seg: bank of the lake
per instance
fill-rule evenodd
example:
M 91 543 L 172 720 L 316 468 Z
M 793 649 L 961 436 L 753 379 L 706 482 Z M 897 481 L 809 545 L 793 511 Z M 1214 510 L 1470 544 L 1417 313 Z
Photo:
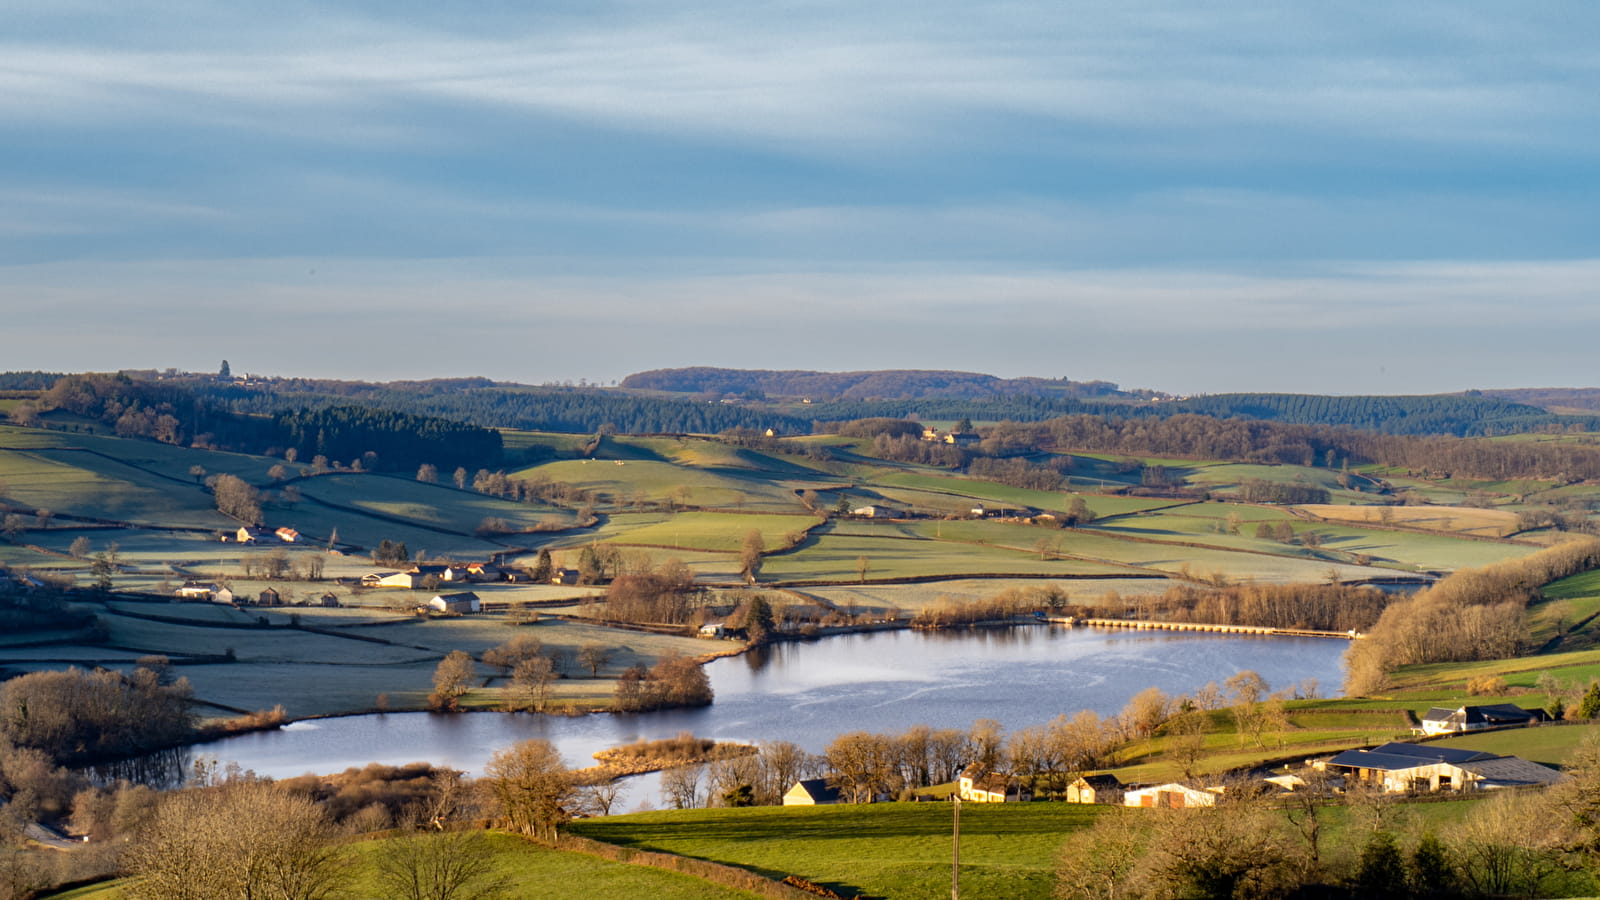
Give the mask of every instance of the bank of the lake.
M 567 717 L 495 713 L 456 714 L 388 713 L 295 722 L 279 730 L 247 734 L 194 746 L 189 752 L 275 776 L 334 771 L 375 761 L 396 764 L 422 760 L 477 772 L 495 750 L 521 740 L 540 737 L 556 743 L 571 766 L 587 766 L 594 751 L 636 740 L 665 738 L 687 730 L 704 737 L 744 743 L 786 739 L 817 753 L 836 735 L 857 730 L 896 733 L 917 724 L 965 728 L 978 718 L 995 719 L 1009 732 L 1085 708 L 1112 715 L 1139 691 L 1154 685 L 1171 694 L 1187 693 L 1246 669 L 1258 671 L 1276 690 L 1314 679 L 1330 692 L 1339 682 L 1343 640 L 1021 626 L 953 631 L 888 631 L 842 635 L 814 642 L 779 644 L 707 664 L 717 700 L 709 707 L 637 714 Z

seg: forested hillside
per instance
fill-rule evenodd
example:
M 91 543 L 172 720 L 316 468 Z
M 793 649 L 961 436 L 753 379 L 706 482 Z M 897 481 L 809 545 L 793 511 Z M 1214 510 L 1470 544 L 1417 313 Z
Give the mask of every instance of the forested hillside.
M 1117 385 L 1102 381 L 1078 382 L 1067 379 L 1021 378 L 1007 379 L 987 374 L 941 370 L 896 370 L 841 372 L 750 370 L 699 367 L 654 370 L 630 375 L 620 383 L 624 389 L 700 394 L 745 395 L 753 397 L 828 399 L 894 399 L 945 398 L 982 399 L 1022 396 L 1128 398 L 1136 395 L 1121 391 Z
M 310 463 L 316 456 L 345 462 L 365 458 L 364 465 L 405 469 L 426 461 L 476 467 L 499 464 L 501 449 L 500 433 L 449 419 L 355 405 L 325 406 L 316 410 L 274 410 L 266 415 L 245 415 L 209 399 L 186 384 L 135 380 L 122 375 L 77 375 L 60 378 L 36 400 L 38 412 L 59 410 L 104 423 L 121 436 L 147 438 L 165 443 L 278 455 L 288 451 Z

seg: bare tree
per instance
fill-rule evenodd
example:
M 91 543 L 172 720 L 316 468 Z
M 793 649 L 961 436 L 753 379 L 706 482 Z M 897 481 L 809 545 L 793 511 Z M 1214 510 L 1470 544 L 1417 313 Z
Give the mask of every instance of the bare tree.
M 248 525 L 257 525 L 262 521 L 260 505 L 260 495 L 256 488 L 234 475 L 225 473 L 210 477 L 208 481 L 212 487 L 215 503 L 219 511 Z
M 763 536 L 758 529 L 752 529 L 744 536 L 740 557 L 741 574 L 747 583 L 754 583 L 760 571 L 765 547 Z
M 605 645 L 597 643 L 585 643 L 578 651 L 578 663 L 590 669 L 592 677 L 597 677 L 599 669 L 605 666 L 610 660 L 610 651 Z
M 497 874 L 495 850 L 489 838 L 482 832 L 462 832 L 458 831 L 415 836 L 381 842 L 375 854 L 376 881 L 384 896 L 401 900 L 490 900 L 507 896 L 509 881 Z
M 136 900 L 238 900 L 268 896 L 285 900 L 321 900 L 339 895 L 349 878 L 344 856 L 334 844 L 335 833 L 323 809 L 307 797 L 291 794 L 269 783 L 241 781 L 210 788 L 174 792 L 164 796 L 139 840 L 130 842 L 125 860 L 134 877 L 126 892 Z
M 1133 875 L 1149 844 L 1152 824 L 1148 812 L 1114 808 L 1106 814 L 1097 817 L 1091 827 L 1079 830 L 1070 835 L 1058 854 L 1056 896 L 1062 900 L 1121 900 L 1141 895 L 1142 891 Z
M 549 657 L 540 655 L 520 660 L 513 669 L 512 678 L 513 694 L 517 701 L 517 705 L 539 712 L 543 712 L 547 703 L 551 686 L 558 676 L 553 662 Z
M 571 775 L 554 746 L 547 741 L 536 739 L 522 742 L 497 752 L 485 766 L 492 791 L 510 828 L 525 834 L 550 839 L 555 836 L 556 827 L 564 821 L 576 789 Z
M 438 665 L 433 676 L 434 693 L 429 700 L 439 706 L 452 709 L 456 708 L 460 697 L 466 694 L 470 687 L 470 683 L 476 676 L 475 662 L 469 653 L 458 650 L 450 653 Z
M 676 809 L 693 809 L 700 805 L 700 784 L 704 769 L 704 765 L 695 764 L 670 768 L 661 773 L 661 788 L 664 799 Z

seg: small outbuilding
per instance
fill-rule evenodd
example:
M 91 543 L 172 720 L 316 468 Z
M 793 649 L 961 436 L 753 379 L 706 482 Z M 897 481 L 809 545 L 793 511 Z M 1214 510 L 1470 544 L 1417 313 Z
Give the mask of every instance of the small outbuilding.
M 974 763 L 962 771 L 958 783 L 958 796 L 964 801 L 983 803 L 1027 802 L 1032 800 L 1032 792 L 1015 777 L 986 770 Z
M 235 542 L 243 544 L 251 544 L 265 541 L 274 537 L 273 533 L 261 528 L 246 526 L 238 528 L 235 534 Z
M 1066 792 L 1066 802 L 1086 804 L 1107 804 L 1118 805 L 1122 803 L 1125 790 L 1123 783 L 1114 774 L 1105 773 L 1101 774 L 1081 776 L 1069 785 Z
M 839 789 L 829 784 L 827 780 L 818 778 L 799 781 L 783 795 L 783 806 L 794 806 L 831 805 L 842 802 Z
M 269 587 L 259 593 L 257 598 L 256 605 L 268 607 L 274 607 L 282 605 L 282 600 L 281 595 L 274 589 Z
M 1129 807 L 1158 808 L 1191 808 L 1215 806 L 1219 795 L 1211 791 L 1198 789 L 1177 783 L 1167 783 L 1126 791 L 1123 800 L 1123 805 Z
M 1421 719 L 1421 730 L 1424 735 L 1459 733 L 1494 728 L 1524 726 L 1543 721 L 1547 718 L 1542 711 L 1525 709 L 1513 704 L 1463 706 L 1455 709 L 1432 707 Z
M 448 614 L 471 614 L 478 613 L 481 608 L 481 600 L 475 593 L 469 592 L 454 593 L 437 595 L 428 601 L 427 605 L 431 610 Z
M 564 585 L 576 585 L 579 581 L 580 574 L 577 569 L 567 568 L 558 568 L 553 571 L 551 579 L 551 584 Z

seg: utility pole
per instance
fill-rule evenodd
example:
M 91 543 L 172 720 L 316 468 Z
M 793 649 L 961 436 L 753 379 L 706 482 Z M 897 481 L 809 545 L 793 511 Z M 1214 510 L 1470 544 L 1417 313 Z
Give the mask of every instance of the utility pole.
M 959 796 L 954 796 L 953 801 L 954 814 L 953 819 L 953 835 L 952 848 L 953 852 L 952 865 L 952 900 L 959 900 L 959 864 L 960 853 L 959 846 L 961 801 Z

